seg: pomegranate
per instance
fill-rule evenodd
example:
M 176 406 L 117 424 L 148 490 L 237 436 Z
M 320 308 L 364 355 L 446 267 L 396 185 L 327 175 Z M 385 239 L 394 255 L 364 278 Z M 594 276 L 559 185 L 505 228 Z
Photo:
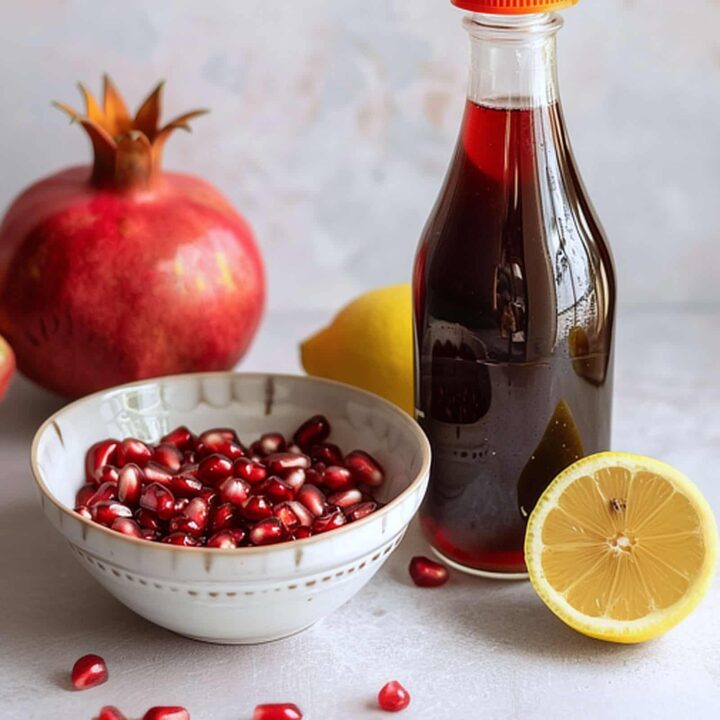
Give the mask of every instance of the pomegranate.
M 30 186 L 12 203 L 0 226 L 0 329 L 14 350 L 20 371 L 43 386 L 72 397 L 135 379 L 191 371 L 228 369 L 234 366 L 249 346 L 260 320 L 266 295 L 263 264 L 249 225 L 213 186 L 193 176 L 161 171 L 162 148 L 171 134 L 205 111 L 188 112 L 160 128 L 162 83 L 149 95 L 133 118 L 111 81 L 105 76 L 103 106 L 82 86 L 86 107 L 84 115 L 61 103 L 56 105 L 86 130 L 94 151 L 94 165 L 67 168 Z
M 252 720 L 302 720 L 303 715 L 297 705 L 290 703 L 271 703 L 269 704 L 261 704 L 256 706 L 253 713 Z
M 359 484 L 358 474 L 345 465 L 345 457 L 339 447 L 327 442 L 331 425 L 324 416 L 316 415 L 301 425 L 292 437 L 312 448 L 310 456 L 296 443 L 287 444 L 281 433 L 267 433 L 246 447 L 231 428 L 213 428 L 197 436 L 184 426 L 165 434 L 155 446 L 134 438 L 102 440 L 88 448 L 85 460 L 85 480 L 75 496 L 75 511 L 85 519 L 92 520 L 126 536 L 190 548 L 200 546 L 230 550 L 249 545 L 265 545 L 307 538 L 364 518 L 380 507 L 365 481 Z M 355 451 L 346 457 L 359 456 L 363 470 L 375 471 L 380 465 L 366 453 Z
M 89 654 L 79 658 L 75 663 L 71 672 L 71 680 L 73 687 L 77 690 L 82 690 L 91 688 L 100 685 L 107 681 L 109 675 L 106 664 L 103 658 L 94 654 Z
M 417 556 L 412 558 L 409 567 L 409 573 L 414 583 L 420 587 L 437 587 L 446 583 L 449 578 L 449 573 L 447 568 L 443 565 L 423 556 Z
M 11 379 L 14 373 L 15 367 L 15 356 L 12 349 L 2 336 L 0 336 L 0 401 L 4 397 Z
M 381 709 L 388 712 L 396 712 L 406 709 L 410 703 L 410 696 L 407 690 L 397 681 L 393 680 L 384 685 L 379 692 L 378 697 L 378 704 Z

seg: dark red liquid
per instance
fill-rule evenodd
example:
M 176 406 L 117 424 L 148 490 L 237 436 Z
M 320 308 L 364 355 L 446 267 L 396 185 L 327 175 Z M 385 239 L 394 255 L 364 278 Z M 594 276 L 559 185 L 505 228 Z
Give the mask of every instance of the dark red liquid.
M 552 478 L 578 457 L 609 448 L 612 373 L 611 350 L 616 285 L 610 253 L 576 171 L 557 104 L 535 109 L 499 109 L 468 103 L 460 140 L 443 188 L 423 234 L 416 259 L 414 281 L 416 344 L 416 402 L 418 418 L 432 445 L 433 461 L 429 491 L 420 513 L 424 531 L 432 545 L 446 557 L 468 567 L 489 572 L 524 572 L 523 543 L 527 516 Z

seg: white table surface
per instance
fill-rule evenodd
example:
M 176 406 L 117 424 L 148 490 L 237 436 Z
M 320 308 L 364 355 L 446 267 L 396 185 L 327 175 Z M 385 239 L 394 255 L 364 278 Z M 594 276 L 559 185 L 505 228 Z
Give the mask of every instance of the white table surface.
M 249 720 L 256 702 L 295 701 L 310 720 L 391 718 L 374 707 L 376 691 L 389 679 L 400 679 L 412 694 L 411 708 L 397 716 L 404 719 L 576 719 L 717 718 L 720 711 L 720 594 L 718 582 L 692 616 L 662 639 L 640 646 L 617 646 L 587 639 L 562 625 L 538 600 L 527 582 L 492 582 L 454 574 L 446 587 L 429 591 L 413 587 L 405 571 L 410 557 L 428 550 L 414 525 L 397 551 L 366 589 L 334 614 L 299 636 L 256 647 L 213 646 L 188 640 L 149 624 L 113 599 L 75 561 L 65 543 L 42 516 L 28 467 L 28 448 L 34 429 L 63 402 L 17 377 L 0 412 L 0 720 L 90 720 L 103 704 L 117 704 L 134 719 L 154 704 L 182 704 L 190 710 L 193 720 Z M 622 315 L 618 332 L 614 447 L 662 457 L 694 478 L 720 515 L 720 373 L 720 309 L 679 311 L 631 311 Z M 325 320 L 324 316 L 271 315 L 241 370 L 298 371 L 296 343 Z M 100 653 L 108 662 L 112 679 L 101 687 L 81 693 L 69 691 L 68 672 L 75 659 L 86 652 Z

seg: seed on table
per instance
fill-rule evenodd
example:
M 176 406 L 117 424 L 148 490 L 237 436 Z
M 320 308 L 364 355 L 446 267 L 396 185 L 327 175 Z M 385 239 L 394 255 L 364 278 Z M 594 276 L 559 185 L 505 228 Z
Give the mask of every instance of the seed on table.
M 107 681 L 109 675 L 105 661 L 101 656 L 94 654 L 88 654 L 79 658 L 75 663 L 71 671 L 71 680 L 73 687 L 77 690 L 83 690 L 95 687 Z

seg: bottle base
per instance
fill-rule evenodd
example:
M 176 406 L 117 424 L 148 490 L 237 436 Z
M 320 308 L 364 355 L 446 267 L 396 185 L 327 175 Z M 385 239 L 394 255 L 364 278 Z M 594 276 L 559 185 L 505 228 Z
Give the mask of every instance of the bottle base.
M 464 565 L 457 562 L 449 558 L 439 551 L 435 547 L 431 546 L 432 552 L 448 566 L 463 573 L 489 579 L 514 581 L 521 580 L 528 580 L 528 572 L 502 572 L 485 570 Z

